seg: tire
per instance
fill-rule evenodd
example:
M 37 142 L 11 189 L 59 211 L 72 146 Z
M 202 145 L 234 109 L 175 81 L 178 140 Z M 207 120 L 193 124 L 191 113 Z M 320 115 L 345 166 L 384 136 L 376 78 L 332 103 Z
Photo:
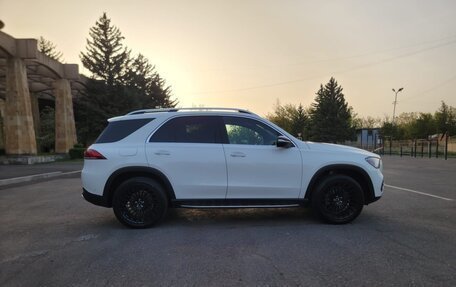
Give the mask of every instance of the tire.
M 157 181 L 144 177 L 136 177 L 124 181 L 116 190 L 113 197 L 113 208 L 116 218 L 123 224 L 132 228 L 145 228 L 150 227 L 156 224 L 165 217 L 168 206 L 168 200 L 164 189 Z
M 362 211 L 364 204 L 364 198 L 363 191 L 359 183 L 351 177 L 344 175 L 330 175 L 322 180 L 314 191 L 311 200 L 312 208 L 317 215 L 325 221 L 332 224 L 344 224 L 353 221 Z

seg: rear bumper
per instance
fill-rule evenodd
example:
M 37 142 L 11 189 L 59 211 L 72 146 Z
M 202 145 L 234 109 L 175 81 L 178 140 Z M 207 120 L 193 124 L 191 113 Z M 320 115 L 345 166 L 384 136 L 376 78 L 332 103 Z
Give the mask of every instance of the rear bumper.
M 89 192 L 85 189 L 83 187 L 83 190 L 82 195 L 85 200 L 95 205 L 106 207 L 109 207 L 109 204 L 108 204 L 106 199 L 102 196 L 93 194 Z

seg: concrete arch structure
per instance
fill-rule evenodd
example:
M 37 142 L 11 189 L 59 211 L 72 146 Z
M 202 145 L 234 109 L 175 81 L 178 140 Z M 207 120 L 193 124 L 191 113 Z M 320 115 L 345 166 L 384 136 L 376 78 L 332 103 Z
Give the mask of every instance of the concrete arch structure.
M 39 126 L 39 114 L 38 99 L 55 99 L 55 153 L 67 153 L 77 141 L 76 134 L 73 107 L 73 97 L 84 90 L 84 78 L 78 74 L 78 64 L 63 64 L 39 52 L 36 39 L 16 39 L 7 34 L 0 31 L 0 114 L 3 119 L 3 132 L 5 151 L 7 155 L 37 155 L 37 147 L 35 135 Z

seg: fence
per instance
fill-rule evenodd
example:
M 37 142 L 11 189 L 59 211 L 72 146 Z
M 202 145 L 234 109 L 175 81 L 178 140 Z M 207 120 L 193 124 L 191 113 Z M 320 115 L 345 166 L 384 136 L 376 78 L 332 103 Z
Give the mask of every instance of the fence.
M 344 144 L 353 146 L 371 151 L 384 155 L 394 155 L 414 157 L 426 157 L 431 158 L 431 157 L 448 159 L 449 158 L 456 158 L 456 138 L 447 137 L 443 136 L 444 137 L 435 137 L 428 139 L 399 140 L 395 140 L 387 137 L 379 140 L 373 145 L 368 146 L 355 142 L 347 142 Z

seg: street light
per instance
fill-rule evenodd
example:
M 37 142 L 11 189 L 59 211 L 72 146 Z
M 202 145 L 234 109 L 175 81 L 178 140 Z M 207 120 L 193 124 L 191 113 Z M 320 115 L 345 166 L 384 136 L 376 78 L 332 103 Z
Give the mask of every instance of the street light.
M 396 91 L 393 87 L 392 91 L 395 93 L 395 99 L 393 103 L 394 104 L 393 115 L 392 123 L 394 124 L 395 117 L 395 113 L 397 101 L 397 94 L 403 90 L 402 86 L 401 88 Z

